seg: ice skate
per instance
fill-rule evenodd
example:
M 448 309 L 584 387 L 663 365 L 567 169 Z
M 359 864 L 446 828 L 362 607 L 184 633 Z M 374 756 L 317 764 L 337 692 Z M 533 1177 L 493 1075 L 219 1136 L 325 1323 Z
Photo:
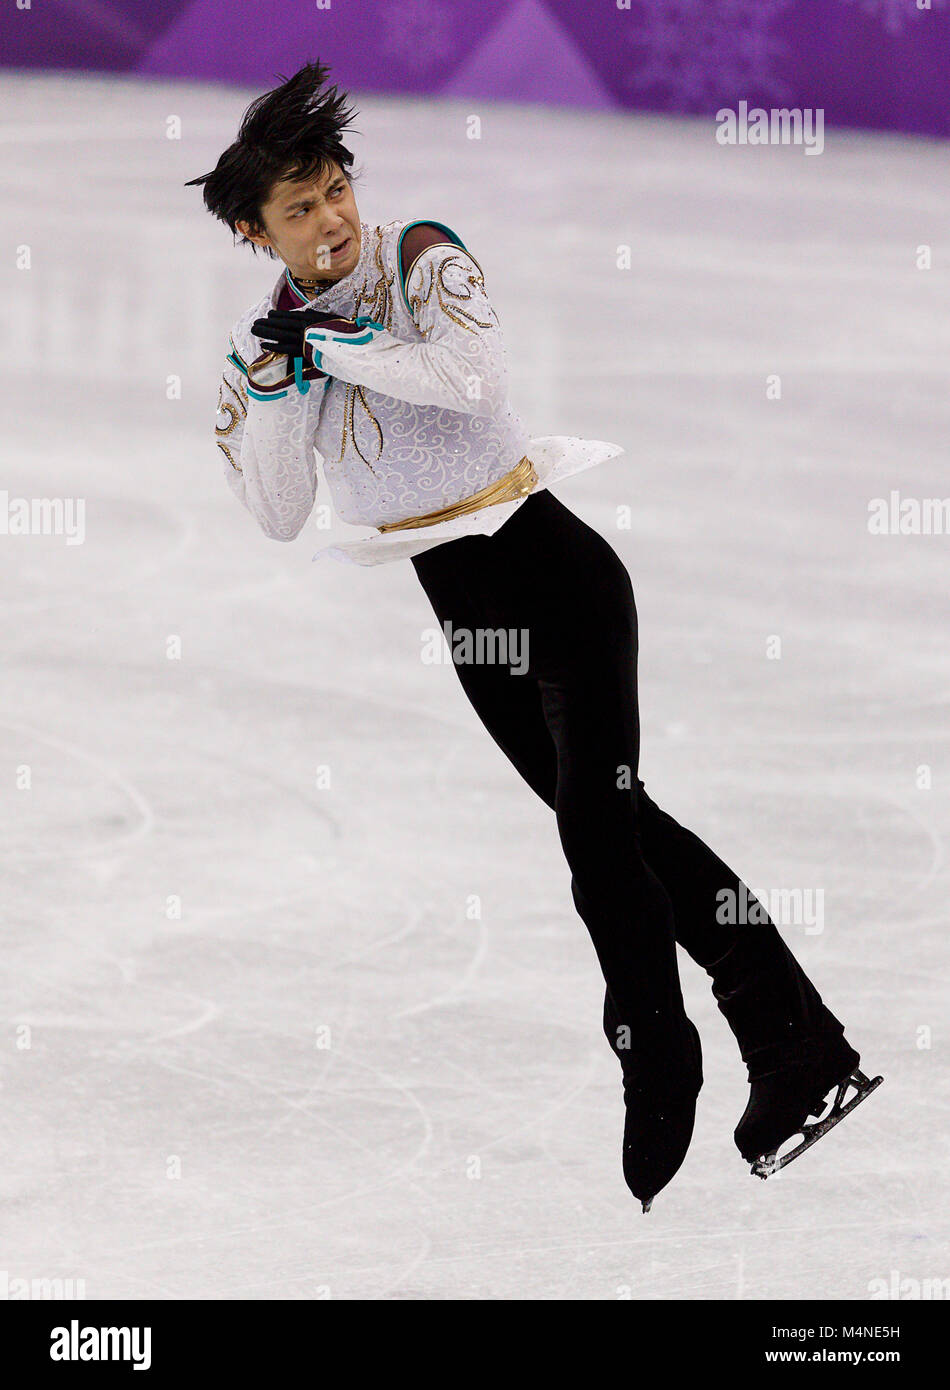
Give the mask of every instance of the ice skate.
M 693 1024 L 688 1022 L 693 1048 L 690 1071 L 686 1080 L 676 1080 L 660 1063 L 660 1074 L 639 1080 L 629 1076 L 624 1079 L 625 1122 L 623 1146 L 623 1171 L 625 1180 L 632 1193 L 641 1202 L 643 1213 L 649 1212 L 655 1197 L 673 1178 L 685 1159 L 693 1133 L 697 1097 L 702 1085 L 701 1048 L 699 1036 Z
M 824 1095 L 809 1111 L 804 1120 L 794 1126 L 783 1142 L 800 1135 L 800 1142 L 784 1153 L 780 1152 L 781 1144 L 757 1156 L 752 1164 L 751 1171 L 753 1175 L 765 1179 L 795 1160 L 849 1114 L 883 1082 L 882 1076 L 869 1079 L 860 1069 L 856 1068 L 836 1084 L 834 1098 L 829 1102 Z M 844 1099 L 851 1088 L 855 1092 L 848 1100 Z
M 846 1042 L 842 1025 L 829 1011 L 771 923 L 743 933 L 728 954 L 706 966 L 720 1010 L 734 1033 L 747 1066 L 751 1090 L 748 1104 L 734 1132 L 738 1151 L 759 1176 L 766 1177 L 803 1153 L 879 1084 L 880 1077 L 871 1082 L 858 1071 L 861 1056 Z M 811 1126 L 808 1118 L 821 1116 L 826 1106 L 825 1096 L 835 1087 L 839 1093 L 827 1116 Z M 852 1102 L 842 1106 L 840 1097 L 850 1084 L 859 1092 Z M 789 1151 L 788 1141 L 798 1136 L 802 1141 Z
M 750 1100 L 735 1132 L 735 1142 L 743 1158 L 752 1165 L 752 1172 L 763 1178 L 785 1166 L 818 1140 L 881 1082 L 880 1076 L 872 1082 L 859 1070 L 860 1055 L 840 1035 L 823 1041 L 815 1040 L 776 1062 L 768 1071 L 752 1075 Z M 801 1142 L 791 1150 L 780 1151 L 794 1136 L 801 1136 Z M 854 1086 L 856 1094 L 851 1102 L 842 1103 L 849 1086 Z M 826 1097 L 833 1088 L 836 1096 L 826 1116 Z M 809 1125 L 811 1117 L 818 1123 Z
M 844 1077 L 848 1076 L 860 1063 L 860 1055 L 840 1037 L 823 1042 L 818 1040 L 800 1045 L 784 1054 L 775 1049 L 769 1056 L 768 1064 L 750 1068 L 750 1099 L 734 1133 L 735 1142 L 741 1156 L 750 1163 L 767 1154 L 775 1152 L 806 1123 L 809 1115 L 824 1104 L 823 1096 Z

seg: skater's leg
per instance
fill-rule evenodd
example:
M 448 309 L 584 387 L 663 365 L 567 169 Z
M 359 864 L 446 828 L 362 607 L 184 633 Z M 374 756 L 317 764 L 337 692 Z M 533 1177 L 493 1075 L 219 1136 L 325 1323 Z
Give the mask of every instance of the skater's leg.
M 757 924 L 744 926 L 720 921 L 723 889 L 733 893 L 737 902 L 744 888 L 739 876 L 696 836 L 655 805 L 638 780 L 637 807 L 641 857 L 663 885 L 672 904 L 675 939 L 710 976 L 715 997 L 732 1028 L 750 1072 L 764 1070 L 775 1061 L 777 1047 L 787 1055 L 792 1044 L 817 1036 L 840 1036 L 842 1030 L 764 913 Z M 513 675 L 503 666 L 464 664 L 455 667 L 462 687 L 489 733 L 534 792 L 554 809 L 558 776 L 556 747 L 544 718 L 539 683 L 527 675 Z M 470 538 L 422 555 L 413 562 L 440 623 L 450 619 L 455 629 L 499 622 L 499 600 L 486 598 L 486 580 L 499 565 L 494 538 Z M 618 1034 L 619 1018 L 608 987 L 605 998 L 604 1027 L 612 1046 Z M 577 883 L 571 885 L 580 912 Z M 506 526 L 498 539 L 511 535 Z
M 718 1005 L 736 1036 L 751 1079 L 788 1062 L 831 1046 L 844 1063 L 851 1053 L 841 1048 L 843 1026 L 829 1011 L 766 912 L 736 874 L 695 835 L 654 804 L 641 786 L 640 798 L 643 845 L 646 858 L 665 885 L 673 903 L 677 926 L 677 939 L 710 976 Z M 728 922 L 725 906 L 745 900 L 751 922 Z
M 605 1033 L 623 1068 L 626 1111 L 623 1154 L 624 1175 L 629 1187 L 648 1211 L 652 1199 L 674 1176 L 687 1152 L 693 1129 L 696 1097 L 702 1083 L 701 1050 L 697 1032 L 685 1013 L 677 968 L 672 907 L 667 892 L 642 855 L 635 792 L 626 782 L 626 770 L 636 768 L 635 707 L 626 678 L 609 667 L 593 685 L 541 680 L 545 716 L 557 747 L 558 773 L 555 809 L 561 843 L 572 872 L 572 893 L 577 910 L 588 929 L 607 985 L 603 1019 Z
M 632 1048 L 660 1052 L 666 1044 L 673 1044 L 674 1055 L 682 1049 L 675 1042 L 682 1032 L 683 1006 L 675 954 L 674 917 L 670 897 L 642 853 L 635 794 L 625 785 L 618 786 L 618 769 L 635 763 L 637 753 L 633 698 L 626 682 L 616 682 L 605 673 L 595 684 L 572 685 L 540 682 L 545 718 L 557 748 L 557 785 L 555 807 L 560 841 L 572 873 L 572 896 L 592 938 L 614 1006 L 615 1027 L 625 1026 Z
M 740 878 L 696 834 L 682 826 L 651 799 L 641 780 L 639 794 L 640 820 L 644 854 L 670 894 L 677 920 L 678 940 L 694 961 L 704 968 L 724 955 L 738 940 L 739 927 L 722 920 L 723 890 L 738 893 L 741 889 Z
M 859 1065 L 859 1056 L 845 1041 L 841 1024 L 831 1013 L 768 917 L 751 896 L 737 875 L 696 836 L 654 805 L 638 779 L 635 794 L 640 842 L 634 846 L 634 864 L 643 859 L 666 890 L 673 907 L 675 937 L 708 973 L 720 1009 L 736 1037 L 752 1083 L 749 1105 L 736 1131 L 736 1143 L 743 1154 L 776 1140 L 805 1091 L 809 1096 L 830 1077 L 837 1082 Z M 622 594 L 627 587 L 632 611 L 633 599 L 628 575 L 607 544 L 557 503 L 549 509 L 543 551 L 556 557 L 558 573 L 568 574 L 586 609 L 565 625 L 570 632 L 604 633 L 599 645 L 594 639 L 588 659 L 573 657 L 571 670 L 595 670 L 599 654 L 612 644 L 605 638 L 624 631 L 626 607 Z M 723 890 L 760 909 L 748 925 L 722 921 Z M 626 1007 L 618 1007 L 608 979 L 604 1013 L 605 1028 L 612 1043 Z M 579 910 L 585 918 L 584 889 L 576 874 L 572 887 Z M 560 593 L 557 616 L 572 615 L 571 595 Z M 635 675 L 635 636 L 625 667 Z M 626 706 L 636 717 L 636 684 Z M 601 629 L 591 618 L 595 612 L 604 619 Z M 570 553 L 576 539 L 584 555 Z M 530 589 L 530 574 L 522 582 Z M 635 757 L 628 760 L 635 773 Z
M 454 668 L 463 690 L 486 730 L 528 785 L 553 811 L 557 778 L 557 762 L 555 746 L 545 722 L 538 681 L 528 674 L 513 674 L 509 666 L 469 662 L 456 663 Z M 488 539 L 473 537 L 450 547 L 441 547 L 413 558 L 413 565 L 440 624 L 450 621 L 453 631 L 492 626 L 474 579 L 490 562 L 490 552 L 478 542 Z
M 718 894 L 722 888 L 738 889 L 739 879 L 701 840 L 656 806 L 638 780 L 638 807 L 643 857 L 664 886 L 673 904 L 676 941 L 704 968 L 724 955 L 738 939 L 738 927 L 717 923 Z M 528 675 L 512 675 L 507 667 L 463 662 L 455 667 L 460 684 L 487 731 L 532 790 L 554 811 L 558 775 L 557 750 L 545 719 L 539 682 Z M 488 625 L 489 616 L 484 598 L 484 572 L 495 562 L 493 546 L 484 538 L 472 538 L 414 557 L 413 564 L 440 624 L 450 621 L 454 630 Z
M 652 803 L 641 786 L 640 804 L 644 846 L 649 860 L 668 887 L 677 917 L 677 938 L 709 974 L 720 1010 L 734 1033 L 747 1066 L 751 1088 L 748 1104 L 735 1130 L 735 1144 L 760 1177 L 772 1170 L 774 1152 L 801 1129 L 810 1114 L 822 1110 L 820 1098 L 854 1074 L 858 1079 L 849 1083 L 861 1099 L 874 1087 L 859 1071 L 860 1056 L 845 1040 L 842 1025 L 827 1008 L 766 913 L 734 872 L 700 840 Z M 745 900 L 751 920 L 745 924 L 721 921 L 724 889 L 733 903 Z M 834 1113 L 806 1142 L 836 1122 Z M 795 1153 L 808 1146 L 803 1141 Z
M 546 493 L 523 506 L 517 536 L 508 525 L 488 543 L 470 537 L 421 556 L 416 571 L 440 620 L 464 614 L 467 625 L 524 629 L 530 644 L 529 675 L 515 676 L 501 668 L 456 666 L 464 690 L 495 739 L 536 792 L 555 809 L 561 841 L 571 870 L 574 902 L 590 932 L 606 981 L 605 1032 L 624 1069 L 626 1110 L 624 1169 L 629 1185 L 640 1198 L 649 1198 L 673 1176 L 687 1150 L 701 1077 L 699 1038 L 682 1010 L 670 900 L 640 851 L 637 823 L 637 767 L 639 731 L 636 697 L 636 616 L 629 576 L 608 544 Z
M 507 667 L 459 663 L 455 671 L 481 719 L 520 773 L 555 810 L 563 849 L 571 869 L 573 899 L 590 933 L 620 1020 L 630 1038 L 664 1035 L 682 1041 L 684 1026 L 674 942 L 675 925 L 669 897 L 641 851 L 637 813 L 639 734 L 636 679 L 637 623 L 630 576 L 607 543 L 547 493 L 532 497 L 494 538 L 466 538 L 416 557 L 415 568 L 440 622 L 450 618 L 454 626 L 521 628 L 528 634 L 529 674 L 513 676 Z

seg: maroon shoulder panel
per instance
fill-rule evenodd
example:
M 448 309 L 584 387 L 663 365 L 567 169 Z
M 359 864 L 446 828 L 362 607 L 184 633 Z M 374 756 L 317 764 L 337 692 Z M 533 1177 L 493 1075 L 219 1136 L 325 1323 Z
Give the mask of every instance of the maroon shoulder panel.
M 404 282 L 413 263 L 422 252 L 430 246 L 440 244 L 453 244 L 448 242 L 444 232 L 431 224 L 420 223 L 408 230 L 402 240 L 401 259 L 401 267 Z

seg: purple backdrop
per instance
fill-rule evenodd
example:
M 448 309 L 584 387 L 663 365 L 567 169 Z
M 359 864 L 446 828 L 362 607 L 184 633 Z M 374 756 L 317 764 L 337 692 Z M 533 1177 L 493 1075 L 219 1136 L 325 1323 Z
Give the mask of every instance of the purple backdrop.
M 711 113 L 744 100 L 764 106 L 823 107 L 827 123 L 942 135 L 950 133 L 948 82 L 950 68 L 950 0 L 477 0 L 162 0 L 7 0 L 0 22 L 0 63 L 8 67 L 89 69 L 232 82 L 264 88 L 311 56 L 330 62 L 337 81 L 358 91 L 425 93 L 601 107 L 616 106 L 671 112 Z

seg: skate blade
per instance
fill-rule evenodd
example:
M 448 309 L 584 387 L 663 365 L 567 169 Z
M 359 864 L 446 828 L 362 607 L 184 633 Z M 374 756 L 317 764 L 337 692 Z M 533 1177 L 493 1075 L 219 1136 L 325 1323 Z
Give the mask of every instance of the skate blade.
M 805 1123 L 798 1132 L 802 1134 L 802 1141 L 794 1148 L 780 1157 L 777 1149 L 760 1157 L 752 1164 L 751 1173 L 764 1179 L 784 1168 L 805 1152 L 849 1114 L 884 1081 L 881 1075 L 870 1080 L 862 1071 L 856 1069 L 838 1083 L 836 1093 L 829 1112 L 824 1118 L 816 1118 L 817 1122 L 813 1124 Z M 856 1093 L 847 1103 L 842 1103 L 850 1085 L 856 1088 Z
M 642 1212 L 645 1214 L 650 1211 L 652 1206 L 653 1199 L 652 1197 L 642 1201 Z

